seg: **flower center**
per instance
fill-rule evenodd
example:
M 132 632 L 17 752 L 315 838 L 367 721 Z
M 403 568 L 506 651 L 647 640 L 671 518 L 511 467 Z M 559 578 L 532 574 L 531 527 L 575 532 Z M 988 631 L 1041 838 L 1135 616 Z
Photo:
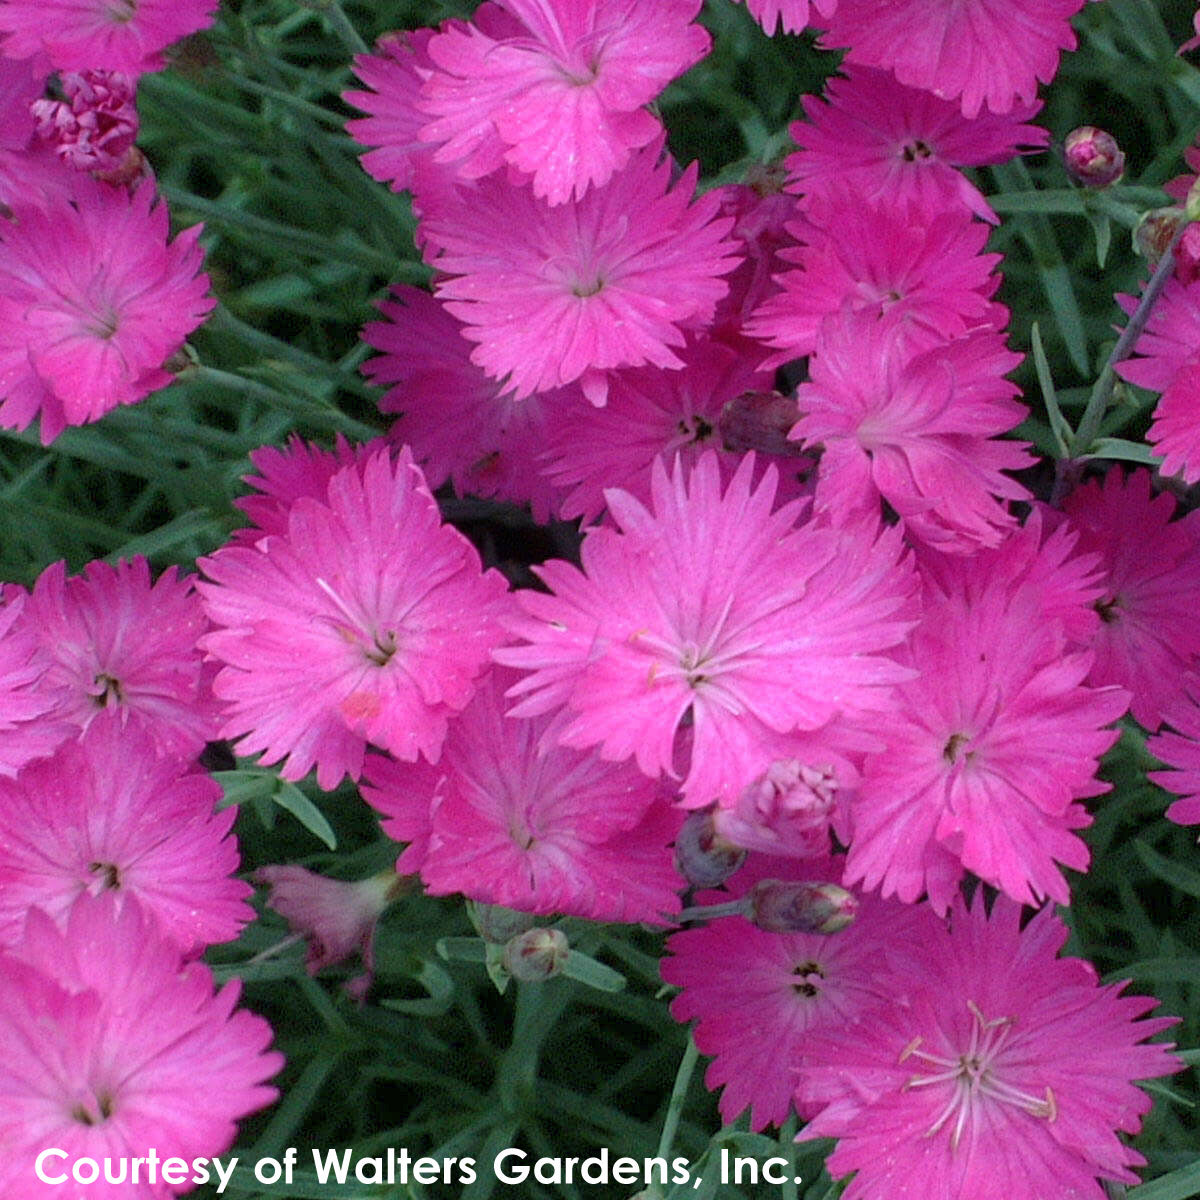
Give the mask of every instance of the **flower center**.
M 85 1126 L 90 1127 L 102 1124 L 112 1116 L 114 1109 L 114 1098 L 108 1091 L 100 1090 L 74 1105 L 70 1113 L 72 1119 Z
M 94 702 L 98 708 L 106 708 L 123 703 L 124 697 L 123 689 L 119 680 L 115 677 L 103 672 L 94 676 L 92 696 Z
M 1120 598 L 1114 595 L 1106 599 L 1095 601 L 1094 608 L 1104 623 L 1111 624 L 1120 621 Z
M 904 161 L 910 163 L 930 160 L 933 156 L 933 150 L 926 142 L 920 139 L 914 139 L 901 146 L 901 156 Z
M 956 1152 L 965 1129 L 975 1124 L 981 1107 L 988 1102 L 1010 1105 L 1039 1118 L 1054 1121 L 1057 1115 L 1057 1105 L 1052 1089 L 1047 1086 L 1041 1098 L 1013 1086 L 1000 1077 L 1004 1049 L 1017 1021 L 1014 1017 L 985 1018 L 976 1002 L 968 1001 L 967 1006 L 973 1019 L 967 1047 L 955 1057 L 935 1054 L 922 1048 L 923 1036 L 917 1036 L 900 1052 L 899 1063 L 914 1057 L 937 1068 L 933 1073 L 912 1075 L 901 1090 L 944 1084 L 950 1084 L 950 1093 L 946 1103 L 923 1136 L 931 1138 L 952 1121 L 951 1150 Z
M 819 993 L 821 984 L 825 978 L 825 973 L 820 964 L 813 960 L 808 960 L 795 966 L 792 972 L 793 979 L 792 988 L 793 992 L 806 998 L 813 998 Z
M 714 432 L 714 426 L 704 418 L 698 415 L 694 415 L 690 418 L 681 418 L 677 425 L 677 430 L 681 437 L 690 442 L 697 444 L 707 441 Z
M 576 281 L 571 288 L 572 294 L 580 298 L 587 298 L 597 294 L 604 289 L 605 283 L 603 276 L 597 272 L 593 277 Z
M 109 862 L 93 861 L 87 866 L 90 874 L 101 876 L 101 890 L 119 890 L 121 886 L 121 879 L 119 869 L 116 864 Z
M 949 737 L 943 748 L 943 757 L 947 763 L 953 765 L 957 763 L 964 747 L 971 741 L 971 735 L 964 732 L 956 732 Z M 964 762 L 969 763 L 975 756 L 975 750 L 967 750 L 963 758 Z

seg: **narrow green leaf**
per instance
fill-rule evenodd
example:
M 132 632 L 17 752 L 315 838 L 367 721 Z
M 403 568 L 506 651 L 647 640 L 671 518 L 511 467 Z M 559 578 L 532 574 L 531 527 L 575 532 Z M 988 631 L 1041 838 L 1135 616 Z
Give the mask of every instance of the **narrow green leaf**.
M 1031 331 L 1031 344 L 1035 367 L 1054 439 L 1059 457 L 1066 457 L 1068 444 L 1073 436 L 1073 430 L 1061 412 L 1051 371 L 1042 342 L 1038 323 L 1034 321 Z
M 1106 214 L 1089 210 L 1087 216 L 1094 233 L 1096 246 L 1097 264 L 1100 269 L 1104 268 L 1111 243 L 1111 220 Z
M 1150 1182 L 1134 1188 L 1126 1193 L 1126 1200 L 1192 1200 L 1200 1195 L 1200 1157 L 1188 1165 Z
M 1093 441 L 1091 452 L 1083 457 L 1087 459 L 1099 458 L 1133 462 L 1157 468 L 1161 466 L 1162 458 L 1154 454 L 1147 445 L 1119 438 L 1103 437 Z
M 448 961 L 458 961 L 482 963 L 486 961 L 486 945 L 482 938 L 474 937 L 443 937 L 436 942 L 436 950 L 441 957 Z
M 563 970 L 564 975 L 595 989 L 606 992 L 619 992 L 625 987 L 626 979 L 621 973 L 592 958 L 575 950 L 571 950 L 568 954 Z
M 337 843 L 336 835 L 324 816 L 308 797 L 293 784 L 284 780 L 279 780 L 271 797 L 277 805 L 292 814 L 307 829 L 331 850 L 336 849 Z
M 1134 841 L 1134 850 L 1145 866 L 1156 876 L 1189 895 L 1200 898 L 1200 871 L 1173 861 L 1160 854 L 1144 841 L 1139 839 Z

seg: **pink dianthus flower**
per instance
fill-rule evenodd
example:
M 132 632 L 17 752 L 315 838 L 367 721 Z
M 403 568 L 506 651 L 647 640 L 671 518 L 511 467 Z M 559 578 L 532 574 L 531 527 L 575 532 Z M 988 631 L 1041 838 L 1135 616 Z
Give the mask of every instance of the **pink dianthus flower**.
M 1001 280 L 993 271 L 1002 256 L 981 253 L 988 236 L 987 228 L 956 207 L 931 217 L 910 206 L 869 204 L 843 192 L 835 201 L 819 198 L 787 228 L 802 245 L 782 252 L 782 257 L 800 267 L 778 276 L 781 291 L 764 302 L 747 325 L 747 332 L 778 350 L 762 365 L 770 367 L 813 353 L 822 322 L 846 308 L 896 320 L 903 330 L 906 347 L 915 350 L 945 342 L 978 328 L 1003 329 L 1008 312 L 991 299 Z
M 117 719 L 122 727 L 137 728 L 149 735 L 159 752 L 187 757 L 196 755 L 217 734 L 217 716 L 209 685 L 211 677 L 196 643 L 208 626 L 191 580 L 180 578 L 172 566 L 151 584 L 148 562 L 140 556 L 113 566 L 98 560 L 87 565 L 82 575 L 68 577 L 62 561 L 45 569 L 34 585 L 28 613 L 49 664 L 39 687 L 54 702 L 53 716 L 82 731 L 105 712 Z
M 821 18 L 828 18 L 836 8 L 838 0 L 744 0 L 748 9 L 768 34 L 775 34 L 781 25 L 784 32 L 798 34 L 805 29 L 812 18 L 810 9 L 815 8 Z
M 1164 721 L 1171 727 L 1148 739 L 1146 747 L 1149 752 L 1173 769 L 1150 772 L 1148 777 L 1160 786 L 1183 798 L 1171 804 L 1166 813 L 1167 818 L 1181 825 L 1200 825 L 1200 676 L 1193 674 L 1184 683 L 1184 695 L 1164 713 Z
M 683 882 L 673 869 L 670 845 L 682 821 L 677 811 L 669 808 L 658 784 L 627 763 L 608 763 L 593 753 L 545 744 L 554 717 L 521 719 L 503 715 L 503 690 L 517 681 L 517 673 L 498 666 L 482 684 L 470 705 L 451 724 L 438 766 L 394 764 L 383 770 L 367 769 L 374 786 L 363 792 L 385 815 L 384 831 L 410 841 L 414 824 L 427 824 L 419 870 L 429 892 L 438 896 L 459 892 L 474 900 L 538 914 L 562 913 L 600 921 L 661 922 L 662 914 L 677 911 Z
M 136 77 L 144 72 L 161 70 L 166 64 L 162 51 L 176 41 L 211 25 L 219 0 L 8 0 L 0 6 L 0 54 L 23 60 L 43 53 L 57 71 L 86 71 L 99 68 Z
M 463 178 L 478 178 L 505 164 L 532 178 L 533 196 L 554 206 L 582 196 L 591 186 L 601 186 L 628 164 L 631 153 L 654 141 L 662 127 L 646 107 L 672 80 L 703 58 L 711 44 L 708 33 L 695 22 L 700 0 L 658 0 L 650 6 L 639 0 L 503 0 L 482 6 L 471 25 L 449 24 L 429 41 L 425 51 L 435 67 L 424 81 L 419 107 L 432 118 L 420 131 L 421 139 L 438 146 L 436 160 L 454 165 Z
M 138 134 L 139 120 L 135 102 L 135 81 L 125 74 L 106 70 L 90 70 L 79 73 L 67 71 L 60 76 L 64 100 L 40 99 L 31 106 L 38 136 L 51 145 L 62 160 L 75 169 L 111 173 L 123 168 Z
M 478 181 L 467 203 L 441 204 L 425 218 L 430 243 L 442 249 L 432 264 L 444 275 L 435 286 L 448 311 L 464 323 L 464 336 L 477 344 L 470 359 L 521 398 L 581 379 L 592 401 L 602 404 L 605 387 L 603 373 L 616 367 L 648 365 L 676 369 L 684 365 L 674 350 L 684 345 L 684 329 L 706 326 L 729 287 L 721 277 L 737 265 L 735 246 L 726 238 L 734 222 L 717 215 L 721 196 L 711 193 L 690 204 L 697 176 L 694 165 L 671 187 L 671 165 L 657 143 L 640 152 L 604 186 L 590 189 L 580 200 L 549 209 L 499 175 Z
M 1 585 L 0 590 L 0 778 L 14 776 L 22 766 L 51 752 L 70 732 L 69 727 L 51 717 L 53 702 L 39 684 L 50 663 L 40 645 L 35 629 L 25 614 L 29 595 L 15 585 Z
M 1200 625 L 1196 620 L 1195 596 L 1200 593 L 1200 515 L 1194 513 L 1173 522 L 1176 504 L 1169 494 L 1152 495 L 1150 472 L 1138 468 L 1126 476 L 1120 466 L 1113 466 L 1102 483 L 1091 480 L 1067 496 L 1062 508 L 1079 534 L 1079 551 L 1098 554 L 1104 571 L 1104 595 L 1094 603 L 1101 619 L 1089 644 L 1095 656 L 1088 680 L 1095 685 L 1119 684 L 1132 692 L 1131 714 L 1150 731 L 1157 728 L 1165 710 L 1184 697 L 1184 674 L 1200 660 Z
M 985 105 L 994 113 L 1009 113 L 1015 106 L 1035 103 L 1038 83 L 1051 81 L 1058 69 L 1060 51 L 1074 49 L 1077 42 L 1069 21 L 1083 6 L 1086 0 L 840 0 L 820 44 L 826 48 L 850 47 L 846 61 L 891 70 L 902 83 L 960 103 L 964 115 L 974 119 Z
M 406 449 L 393 464 L 386 448 L 332 475 L 324 502 L 302 495 L 289 508 L 286 532 L 266 536 L 253 545 L 230 545 L 199 562 L 209 581 L 198 585 L 215 628 L 200 644 L 223 664 L 213 690 L 228 706 L 222 737 L 240 737 L 239 753 L 264 752 L 264 763 L 283 761 L 282 776 L 299 780 L 315 765 L 320 786 L 331 790 L 345 774 L 358 778 L 367 741 L 406 759 L 438 756 L 449 716 L 465 707 L 492 648 L 501 641 L 495 610 L 507 587 L 498 572 L 483 573 L 477 552 L 459 532 L 442 524 L 437 505 Z
M 153 187 L 145 183 L 132 194 L 78 177 L 73 201 L 62 196 L 46 203 L 13 202 L 13 221 L 0 222 L 0 404 L 0 426 L 23 430 L 41 412 L 41 439 L 48 444 L 67 426 L 95 421 L 117 405 L 136 403 L 174 380 L 164 365 L 213 307 L 207 275 L 199 273 L 203 260 L 197 225 L 168 242 L 167 206 L 154 203 Z
M 235 1008 L 241 989 L 235 980 L 215 994 L 210 969 L 195 960 L 181 967 L 177 945 L 165 940 L 132 902 L 120 907 L 111 894 L 78 897 L 60 927 L 38 908 L 30 912 L 22 940 L 0 953 L 0 1091 L 0 1193 L 8 1200 L 42 1200 L 55 1190 L 34 1176 L 38 1153 L 49 1147 L 63 1150 L 67 1157 L 46 1162 L 51 1171 L 84 1156 L 98 1161 L 99 1181 L 68 1190 L 92 1200 L 161 1200 L 190 1186 L 129 1181 L 130 1160 L 153 1149 L 161 1156 L 191 1160 L 223 1154 L 234 1142 L 237 1120 L 272 1102 L 278 1093 L 264 1082 L 280 1070 L 283 1057 L 267 1050 L 272 1031 L 263 1018 Z
M 1020 153 L 1046 147 L 1049 132 L 1026 122 L 1036 114 L 1041 104 L 1023 105 L 1004 115 L 982 114 L 971 121 L 964 117 L 959 106 L 919 88 L 907 87 L 886 71 L 849 64 L 843 76 L 829 79 L 824 101 L 812 95 L 801 98 L 808 121 L 793 123 L 789 132 L 800 149 L 786 160 L 793 190 L 812 196 L 848 187 L 868 202 L 907 205 L 932 216 L 959 205 L 995 225 L 999 220 L 980 191 L 957 168 L 1005 162 Z
M 1004 376 L 1020 362 L 1020 356 L 1006 349 L 1002 335 L 988 331 L 968 334 L 914 356 L 906 354 L 896 322 L 848 310 L 824 324 L 810 368 L 810 381 L 800 385 L 796 397 L 801 416 L 790 436 L 810 447 L 823 446 L 814 501 L 839 519 L 859 507 L 877 513 L 880 498 L 890 505 L 912 535 L 948 552 L 966 553 L 999 543 L 1016 522 L 1002 502 L 1029 498 L 1026 489 L 1003 473 L 1029 467 L 1033 461 L 1024 443 L 1001 439 L 1028 414 L 1025 406 L 1014 399 L 1020 390 Z
M 783 1124 L 792 1110 L 793 1096 L 804 1072 L 827 1062 L 828 1046 L 816 1058 L 809 1052 L 814 1033 L 820 1029 L 841 1030 L 863 1010 L 891 997 L 885 965 L 913 950 L 912 942 L 936 923 L 927 910 L 867 896 L 860 898 L 854 923 L 834 934 L 766 932 L 738 915 L 672 934 L 661 967 L 663 979 L 683 990 L 671 1003 L 671 1014 L 679 1021 L 695 1020 L 693 1034 L 698 1050 L 714 1058 L 704 1077 L 709 1089 L 723 1088 L 719 1108 L 727 1125 L 749 1106 L 751 1129 Z M 801 862 L 755 854 L 728 882 L 729 892 L 703 892 L 697 900 L 716 903 L 744 895 L 760 880 L 840 882 L 842 861 L 825 857 Z
M 912 577 L 897 535 L 861 526 L 841 531 L 809 524 L 796 529 L 797 503 L 772 511 L 777 484 L 773 467 L 754 488 L 755 457 L 748 454 L 724 489 L 715 453 L 705 452 L 688 474 L 678 462 L 669 476 L 659 459 L 651 479 L 651 508 L 616 488 L 606 492 L 607 510 L 618 528 L 593 527 L 582 544 L 582 571 L 559 560 L 534 569 L 553 594 L 524 591 L 516 594 L 524 613 L 512 627 L 529 644 L 497 651 L 496 659 L 531 672 L 510 693 L 521 698 L 514 715 L 535 715 L 568 707 L 559 741 L 579 749 L 598 745 L 602 757 L 616 762 L 632 757 L 651 778 L 674 769 L 676 734 L 690 713 L 692 746 L 683 792 L 688 807 L 701 807 L 724 796 L 726 804 L 778 757 L 780 734 L 818 729 L 842 713 L 878 709 L 907 672 L 883 654 L 911 628 Z
M 1158 1003 L 1154 998 L 1120 995 L 1125 984 L 1100 985 L 1091 963 L 1057 956 L 1069 931 L 1049 907 L 1021 929 L 1021 907 L 1001 896 L 989 916 L 979 896 L 971 909 L 956 903 L 949 927 L 931 927 L 907 961 L 892 959 L 879 1003 L 845 1024 L 815 1033 L 808 1052 L 817 1063 L 803 1082 L 798 1101 L 825 1105 L 800 1138 L 838 1137 L 826 1166 L 836 1180 L 856 1171 L 844 1193 L 845 1200 L 894 1200 L 901 1195 L 979 1200 L 1040 1200 L 1048 1196 L 1105 1200 L 1099 1178 L 1138 1183 L 1130 1168 L 1145 1161 L 1118 1136 L 1137 1132 L 1152 1100 L 1133 1083 L 1181 1069 L 1168 1044 L 1140 1044 L 1173 1023 L 1173 1018 L 1140 1019 Z
M 81 741 L 66 743 L 49 759 L 29 765 L 14 781 L 0 780 L 0 946 L 16 941 L 28 909 L 38 907 L 62 923 L 77 895 L 111 893 L 118 908 L 135 900 L 146 918 L 184 955 L 198 954 L 207 945 L 232 940 L 254 915 L 246 901 L 251 888 L 232 877 L 240 865 L 236 842 L 230 835 L 237 809 L 214 812 L 222 790 L 207 774 L 189 771 L 178 760 L 161 757 L 147 735 L 122 729 L 111 719 L 94 723 Z

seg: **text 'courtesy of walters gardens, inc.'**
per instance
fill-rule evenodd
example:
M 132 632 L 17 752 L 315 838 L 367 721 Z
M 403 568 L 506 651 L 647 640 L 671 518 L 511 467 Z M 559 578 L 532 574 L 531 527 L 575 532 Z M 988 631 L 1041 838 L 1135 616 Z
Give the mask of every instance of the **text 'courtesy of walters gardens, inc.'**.
M 785 1157 L 755 1158 L 738 1156 L 723 1148 L 715 1163 L 707 1164 L 702 1176 L 686 1158 L 637 1158 L 613 1155 L 605 1148 L 588 1157 L 534 1157 L 516 1146 L 503 1149 L 485 1164 L 472 1157 L 413 1157 L 407 1149 L 389 1148 L 383 1155 L 359 1156 L 351 1150 L 288 1148 L 279 1158 L 263 1157 L 250 1162 L 235 1156 L 191 1159 L 160 1157 L 153 1148 L 140 1157 L 76 1157 L 57 1147 L 42 1149 L 31 1166 L 39 1182 L 53 1186 L 85 1186 L 97 1183 L 180 1187 L 213 1184 L 219 1196 L 231 1183 L 286 1187 L 304 1183 L 382 1185 L 469 1185 L 484 1171 L 490 1171 L 499 1184 L 515 1186 L 534 1181 L 543 1184 L 651 1186 L 700 1189 L 708 1175 L 717 1174 L 719 1183 L 741 1185 L 802 1183 Z

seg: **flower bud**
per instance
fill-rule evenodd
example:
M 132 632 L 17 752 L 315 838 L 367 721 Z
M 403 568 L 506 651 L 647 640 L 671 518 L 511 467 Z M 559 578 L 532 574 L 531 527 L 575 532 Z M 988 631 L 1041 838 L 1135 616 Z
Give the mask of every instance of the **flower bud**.
M 711 809 L 692 812 L 685 821 L 676 838 L 674 855 L 676 868 L 689 884 L 698 888 L 713 888 L 725 881 L 742 865 L 746 855 L 745 850 L 728 842 L 717 834 L 714 823 L 714 813 Z
M 1119 181 L 1124 174 L 1125 157 L 1112 135 L 1096 127 L 1083 126 L 1070 131 L 1064 142 L 1064 156 L 1067 172 L 1079 184 L 1092 188 L 1105 188 Z
M 788 441 L 788 434 L 800 417 L 795 399 L 776 392 L 761 392 L 747 391 L 726 403 L 719 419 L 719 432 L 726 450 L 739 453 L 751 450 L 767 454 L 803 457 L 805 453 L 797 443 Z
M 1169 248 L 1179 226 L 1188 218 L 1181 208 L 1170 206 L 1147 211 L 1143 214 L 1133 232 L 1133 245 L 1135 252 L 1147 260 L 1151 267 L 1155 266 Z
M 848 926 L 855 918 L 858 902 L 850 892 L 833 883 L 800 883 L 766 879 L 758 882 L 748 894 L 749 907 L 748 918 L 759 928 L 769 932 L 799 932 L 832 934 Z
M 528 982 L 540 982 L 561 974 L 570 951 L 567 938 L 561 931 L 551 928 L 532 928 L 510 939 L 503 948 L 502 963 L 505 970 L 516 980 Z
M 500 906 L 468 901 L 468 914 L 478 934 L 487 942 L 502 945 L 511 939 L 533 928 L 537 920 L 533 915 Z
M 837 801 L 838 783 L 832 768 L 814 768 L 794 759 L 775 761 L 765 773 L 744 788 L 731 808 L 723 808 L 714 813 L 713 820 L 717 836 L 737 846 L 779 856 L 812 857 L 829 852 L 829 832 Z

